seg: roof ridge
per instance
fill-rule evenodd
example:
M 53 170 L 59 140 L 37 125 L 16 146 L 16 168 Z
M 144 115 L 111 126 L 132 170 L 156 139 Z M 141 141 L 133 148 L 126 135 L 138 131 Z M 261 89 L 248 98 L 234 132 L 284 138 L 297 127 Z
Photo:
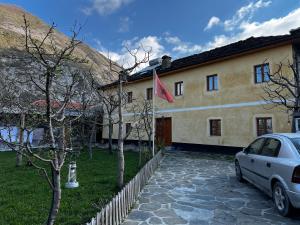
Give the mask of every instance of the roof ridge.
M 252 36 L 245 39 L 234 42 L 227 45 L 222 46 L 202 52 L 173 60 L 170 67 L 164 69 L 160 66 L 156 67 L 158 74 L 162 74 L 194 66 L 232 56 L 259 49 L 277 44 L 288 42 L 293 40 L 293 38 L 297 38 L 297 36 L 290 34 L 282 34 L 284 35 L 268 36 L 262 36 L 256 37 Z M 152 70 L 147 70 L 143 69 L 142 72 L 138 72 L 128 77 L 128 81 L 131 82 L 153 76 L 152 75 Z

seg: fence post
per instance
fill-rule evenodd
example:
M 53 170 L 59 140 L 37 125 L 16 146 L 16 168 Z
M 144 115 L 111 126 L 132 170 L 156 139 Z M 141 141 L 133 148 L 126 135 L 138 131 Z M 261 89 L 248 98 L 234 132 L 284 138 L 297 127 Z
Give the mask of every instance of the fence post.
M 99 211 L 96 215 L 96 225 L 99 225 L 100 223 L 100 215 L 101 215 Z
M 109 214 L 108 209 L 109 211 L 109 205 L 106 205 L 105 212 L 105 225 L 109 225 Z

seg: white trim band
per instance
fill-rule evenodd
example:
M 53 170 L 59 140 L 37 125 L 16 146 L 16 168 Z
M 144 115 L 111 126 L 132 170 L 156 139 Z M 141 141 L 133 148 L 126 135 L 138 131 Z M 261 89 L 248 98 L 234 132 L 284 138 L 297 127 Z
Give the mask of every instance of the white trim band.
M 219 105 L 201 106 L 196 107 L 180 108 L 176 108 L 166 109 L 156 110 L 156 113 L 163 113 L 180 112 L 199 111 L 213 109 L 218 109 L 233 108 L 237 108 L 253 106 L 261 105 L 272 104 L 271 102 L 261 101 L 257 101 L 253 102 L 247 102 L 228 104 Z M 127 116 L 132 116 L 135 114 L 133 113 L 125 113 L 122 115 Z

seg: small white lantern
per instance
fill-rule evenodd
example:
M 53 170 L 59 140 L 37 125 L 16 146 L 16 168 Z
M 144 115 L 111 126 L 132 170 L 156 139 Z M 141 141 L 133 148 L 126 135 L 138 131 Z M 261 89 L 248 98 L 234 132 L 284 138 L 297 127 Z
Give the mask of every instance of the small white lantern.
M 65 185 L 66 188 L 75 188 L 79 187 L 79 184 L 76 179 L 77 179 L 76 170 L 76 162 L 72 162 L 69 164 L 68 181 Z

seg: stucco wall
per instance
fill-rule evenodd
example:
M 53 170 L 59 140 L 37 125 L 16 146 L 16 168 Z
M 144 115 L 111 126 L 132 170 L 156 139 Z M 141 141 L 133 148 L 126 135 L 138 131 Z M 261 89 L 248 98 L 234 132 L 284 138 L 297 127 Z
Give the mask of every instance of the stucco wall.
M 160 77 L 169 90 L 174 94 L 174 83 L 178 81 L 183 81 L 184 85 L 184 96 L 175 97 L 175 102 L 171 104 L 161 99 L 155 98 L 156 111 L 162 111 L 156 117 L 172 117 L 172 142 L 178 142 L 200 144 L 206 144 L 232 146 L 246 146 L 256 135 L 256 129 L 255 118 L 263 116 L 272 117 L 273 128 L 273 132 L 290 132 L 290 126 L 286 112 L 277 108 L 270 109 L 270 105 L 265 105 L 262 96 L 264 96 L 263 84 L 255 84 L 254 79 L 254 65 L 265 63 L 269 63 L 272 74 L 276 69 L 279 62 L 285 63 L 292 62 L 292 45 L 283 46 L 257 52 L 188 70 Z M 125 90 L 133 92 L 133 98 L 137 101 L 145 96 L 146 92 L 146 88 L 152 87 L 152 80 L 145 80 L 126 85 Z M 210 137 L 208 123 L 209 118 L 220 118 L 222 122 L 222 137 Z M 218 74 L 219 90 L 210 92 L 206 91 L 206 76 L 216 74 Z M 114 126 L 114 138 L 117 138 L 117 126 Z M 105 128 L 102 136 L 107 139 L 107 129 Z M 288 74 L 292 73 L 284 66 L 284 72 Z M 124 122 L 132 120 L 130 117 L 126 117 Z

